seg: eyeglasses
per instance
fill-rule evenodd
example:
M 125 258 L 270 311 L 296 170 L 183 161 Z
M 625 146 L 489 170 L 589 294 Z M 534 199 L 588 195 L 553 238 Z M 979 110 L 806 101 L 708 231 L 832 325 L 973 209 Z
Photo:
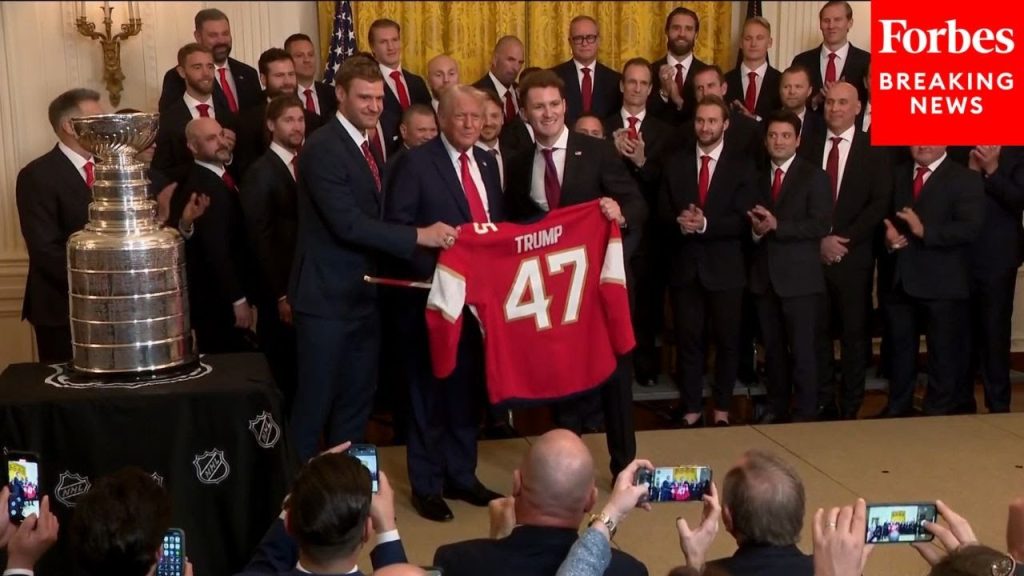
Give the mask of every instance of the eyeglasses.
M 570 37 L 570 41 L 574 44 L 578 45 L 587 44 L 593 44 L 597 42 L 599 35 L 595 34 L 589 35 L 579 35 Z

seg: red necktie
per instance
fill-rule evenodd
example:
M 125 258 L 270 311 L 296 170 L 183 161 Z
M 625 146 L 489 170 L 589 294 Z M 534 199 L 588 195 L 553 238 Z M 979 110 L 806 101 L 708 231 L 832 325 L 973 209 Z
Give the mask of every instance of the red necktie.
M 709 185 L 710 178 L 709 165 L 711 158 L 709 155 L 701 155 L 701 165 L 699 173 L 698 187 L 699 199 L 699 203 L 701 207 L 705 206 Z
M 583 75 L 581 87 L 583 112 L 590 112 L 591 110 L 593 86 L 593 81 L 591 75 L 591 70 L 587 67 L 583 67 L 582 70 Z
M 370 145 L 375 153 L 383 160 L 385 156 L 380 135 L 380 131 L 374 128 L 372 135 L 370 139 Z
M 91 159 L 84 164 L 85 178 L 86 184 L 88 188 L 92 189 L 95 181 L 94 168 L 94 164 Z
M 745 96 L 745 106 L 752 114 L 756 106 L 757 92 L 756 80 L 757 76 L 756 72 L 752 71 L 748 73 L 748 84 Z
M 375 160 L 371 153 L 368 142 L 364 140 L 361 147 L 364 157 L 367 162 L 373 177 L 377 192 L 381 192 L 381 181 L 379 169 Z
M 221 178 L 224 183 L 229 189 L 233 191 L 237 191 L 237 187 L 235 182 L 233 178 L 229 172 L 225 170 L 222 175 Z
M 516 117 L 517 113 L 516 106 L 514 101 L 512 92 L 513 88 L 510 87 L 506 90 L 504 108 L 505 122 L 508 123 L 512 121 Z
M 305 108 L 310 112 L 315 114 L 316 112 L 315 103 L 313 97 L 313 90 L 309 88 L 304 89 L 305 101 Z
M 226 76 L 227 69 L 225 67 L 218 70 L 220 77 L 220 84 L 226 98 L 230 111 L 237 113 L 239 109 L 237 101 Z
M 403 80 L 401 71 L 395 70 L 390 73 L 390 77 L 393 79 L 400 104 L 403 111 L 410 106 L 410 99 Z
M 197 104 L 196 107 L 200 117 L 206 118 L 209 117 L 209 111 L 210 105 L 206 104 Z
M 469 164 L 469 157 L 464 151 L 459 157 L 461 166 L 461 182 L 469 205 L 471 217 L 474 222 L 488 222 L 489 219 L 478 189 L 472 177 Z
M 780 168 L 776 168 L 776 169 L 772 186 L 772 198 L 773 202 L 777 201 L 780 194 L 783 181 L 784 171 Z
M 826 172 L 830 180 L 834 203 L 838 197 L 839 175 L 839 144 L 844 140 L 840 137 L 830 137 L 832 144 L 826 163 Z
M 685 77 L 684 68 L 680 62 L 675 65 L 676 73 L 674 79 L 680 95 L 682 98 L 683 94 L 683 89 Z
M 828 56 L 828 61 L 826 69 L 825 80 L 826 83 L 832 83 L 836 81 L 837 74 L 835 61 L 838 54 L 831 52 Z
M 628 127 L 628 138 L 631 140 L 638 140 L 638 131 L 636 127 L 639 120 L 636 116 L 631 116 L 627 118 L 629 126 Z
M 553 148 L 543 148 L 541 151 L 544 157 L 545 163 L 544 185 L 545 189 L 545 194 L 548 204 L 549 211 L 556 209 L 559 205 L 561 190 L 557 172 L 553 159 Z
M 924 177 L 931 170 L 927 167 L 923 166 L 918 166 L 916 170 L 916 175 L 913 184 L 913 198 L 916 202 L 918 198 L 925 182 Z

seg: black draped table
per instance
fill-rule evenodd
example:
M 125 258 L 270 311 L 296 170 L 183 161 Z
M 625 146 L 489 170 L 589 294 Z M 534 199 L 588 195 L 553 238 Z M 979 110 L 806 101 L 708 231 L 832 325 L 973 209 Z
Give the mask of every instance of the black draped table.
M 186 531 L 186 551 L 199 576 L 222 576 L 234 573 L 246 563 L 260 539 L 278 513 L 295 468 L 292 452 L 284 434 L 280 395 L 261 354 L 227 354 L 202 357 L 200 367 L 186 376 L 158 383 L 114 383 L 100 387 L 85 387 L 57 367 L 35 363 L 10 365 L 0 376 L 0 439 L 8 450 L 27 450 L 39 453 L 41 492 L 50 495 L 51 506 L 61 523 L 60 541 L 39 566 L 38 575 L 70 574 L 69 531 L 74 504 L 101 476 L 132 464 L 150 473 L 169 490 L 173 503 L 173 525 Z

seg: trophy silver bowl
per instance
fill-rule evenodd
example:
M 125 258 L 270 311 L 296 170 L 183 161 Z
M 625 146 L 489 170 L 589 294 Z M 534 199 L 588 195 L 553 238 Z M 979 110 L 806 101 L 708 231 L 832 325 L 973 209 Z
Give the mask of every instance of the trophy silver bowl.
M 148 193 L 147 167 L 134 158 L 155 140 L 159 115 L 148 113 L 95 115 L 71 120 L 80 143 L 97 158 L 88 225 L 68 238 L 67 255 L 73 355 L 72 366 L 78 373 L 110 379 L 128 376 L 158 376 L 191 369 L 197 361 L 191 336 L 183 239 L 177 230 L 163 227 L 156 219 L 156 205 Z

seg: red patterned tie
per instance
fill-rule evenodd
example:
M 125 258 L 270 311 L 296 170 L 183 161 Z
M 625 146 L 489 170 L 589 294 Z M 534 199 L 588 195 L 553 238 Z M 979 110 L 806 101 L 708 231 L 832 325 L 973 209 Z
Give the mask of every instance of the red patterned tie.
M 506 89 L 505 98 L 505 103 L 504 107 L 505 121 L 507 123 L 512 121 L 517 116 L 517 111 L 512 92 L 513 88 Z
M 224 183 L 228 188 L 228 189 L 233 191 L 237 191 L 237 186 L 233 178 L 229 172 L 226 169 L 222 174 L 221 178 Z
M 711 158 L 709 155 L 701 155 L 701 165 L 699 173 L 698 187 L 699 199 L 699 203 L 701 207 L 705 206 L 709 185 L 710 178 L 709 165 Z
M 923 166 L 918 166 L 916 170 L 916 175 L 913 184 L 913 198 L 916 202 L 919 197 L 925 181 L 924 177 L 931 170 L 927 167 Z
M 543 155 L 545 163 L 544 185 L 545 189 L 545 195 L 547 200 L 549 211 L 557 209 L 559 205 L 561 190 L 557 172 L 553 159 L 553 148 L 543 148 L 541 151 Z
M 230 110 L 235 113 L 239 112 L 239 107 L 236 98 L 226 77 L 227 67 L 218 69 L 220 77 L 220 84 L 226 98 Z
M 839 144 L 844 140 L 840 137 L 830 137 L 832 144 L 826 163 L 826 172 L 830 180 L 834 203 L 838 198 L 839 173 Z
M 395 70 L 390 73 L 390 76 L 394 82 L 399 102 L 403 111 L 410 106 L 410 99 L 405 85 L 403 79 L 401 71 Z
M 465 194 L 469 205 L 471 217 L 474 222 L 489 222 L 488 215 L 483 203 L 478 189 L 472 177 L 470 168 L 468 155 L 464 152 L 459 156 L 461 168 L 461 179 L 463 190 Z
M 311 88 L 307 88 L 304 90 L 305 102 L 305 108 L 310 112 L 316 114 L 315 102 L 313 98 L 313 91 Z
M 383 148 L 380 134 L 380 130 L 374 129 L 370 138 L 370 145 L 374 151 L 382 160 L 386 158 Z
M 831 51 L 828 56 L 828 61 L 826 69 L 825 80 L 826 83 L 832 83 L 836 81 L 837 71 L 835 62 L 837 54 Z
M 629 126 L 628 127 L 628 138 L 631 140 L 638 140 L 638 135 L 637 124 L 639 120 L 636 116 L 631 116 L 627 118 Z
M 200 117 L 207 118 L 209 117 L 209 113 L 210 105 L 206 104 L 197 104 L 196 107 Z
M 680 96 L 683 97 L 683 89 L 685 77 L 684 66 L 680 63 L 675 64 L 676 73 L 674 79 Z
M 776 168 L 771 192 L 772 196 L 773 203 L 777 201 L 779 197 L 781 190 L 783 181 L 784 171 L 780 168 Z
M 376 188 L 376 191 L 379 193 L 381 189 L 381 179 L 379 169 L 375 160 L 371 153 L 368 142 L 364 140 L 361 147 L 362 152 L 372 174 Z
M 92 160 L 88 160 L 84 165 L 85 177 L 86 184 L 88 188 L 92 189 L 95 181 L 94 168 L 94 164 Z
M 748 85 L 746 91 L 744 104 L 748 111 L 753 112 L 756 106 L 757 92 L 756 80 L 757 78 L 757 73 L 753 71 L 748 73 Z
M 590 112 L 592 103 L 593 81 L 591 75 L 591 71 L 589 67 L 583 67 L 582 70 L 583 75 L 581 87 L 582 99 L 582 106 L 583 112 Z

